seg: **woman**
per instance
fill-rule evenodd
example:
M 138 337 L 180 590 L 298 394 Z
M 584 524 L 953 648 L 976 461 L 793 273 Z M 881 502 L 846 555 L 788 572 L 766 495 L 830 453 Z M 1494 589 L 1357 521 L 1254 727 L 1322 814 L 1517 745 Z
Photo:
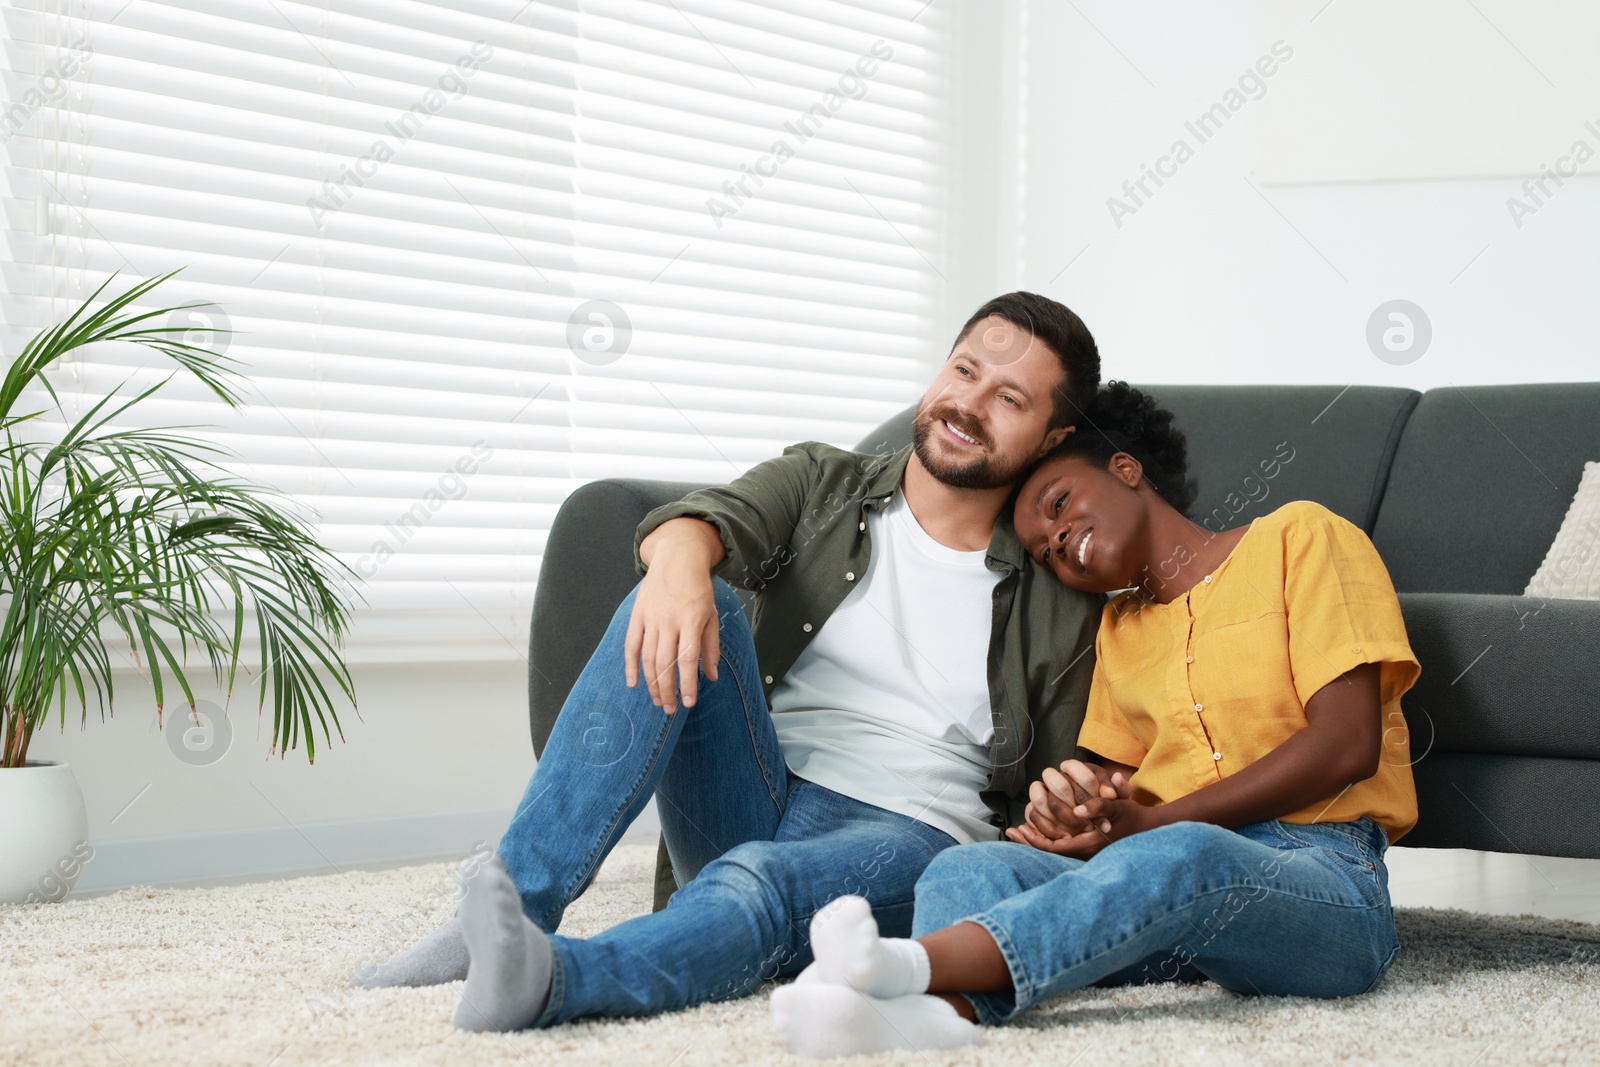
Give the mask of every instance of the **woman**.
M 938 855 L 916 886 L 915 940 L 880 939 L 864 900 L 844 896 L 813 920 L 814 965 L 771 998 L 775 1025 L 791 1051 L 824 1056 L 891 1049 L 952 1047 L 1054 995 L 1091 984 L 1207 978 L 1239 993 L 1334 997 L 1363 993 L 1378 985 L 1398 950 L 1382 854 L 1417 820 L 1409 748 L 1398 701 L 1419 675 L 1387 571 L 1363 532 L 1316 503 L 1295 501 L 1241 528 L 1217 534 L 1187 519 L 1185 444 L 1170 415 L 1125 382 L 1103 388 L 1083 426 L 1038 465 L 1015 497 L 1014 522 L 1020 541 L 1037 561 L 1074 589 L 1121 593 L 1107 604 L 1097 642 L 1098 661 L 1078 746 L 1095 759 L 1068 762 L 1033 785 L 1026 824 L 1007 831 L 1008 841 L 954 847 Z

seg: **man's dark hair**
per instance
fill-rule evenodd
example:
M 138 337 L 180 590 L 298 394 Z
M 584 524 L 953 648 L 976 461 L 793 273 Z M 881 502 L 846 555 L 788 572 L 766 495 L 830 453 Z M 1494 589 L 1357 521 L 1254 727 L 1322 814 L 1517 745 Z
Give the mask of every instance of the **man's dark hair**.
M 1159 406 L 1154 398 L 1122 381 L 1112 380 L 1100 389 L 1075 430 L 1040 461 L 1040 465 L 1062 457 L 1079 456 L 1099 466 L 1106 467 L 1116 453 L 1126 453 L 1140 462 L 1144 479 L 1168 503 L 1185 515 L 1193 501 L 1188 482 L 1187 438 L 1176 423 L 1173 413 Z
M 1095 340 L 1080 317 L 1059 301 L 1031 292 L 1017 291 L 992 298 L 977 309 L 961 329 L 951 350 L 984 318 L 995 316 L 1025 330 L 1057 356 L 1064 371 L 1063 381 L 1052 390 L 1053 406 L 1049 429 L 1081 423 L 1081 414 L 1090 406 L 1100 382 L 1100 360 Z

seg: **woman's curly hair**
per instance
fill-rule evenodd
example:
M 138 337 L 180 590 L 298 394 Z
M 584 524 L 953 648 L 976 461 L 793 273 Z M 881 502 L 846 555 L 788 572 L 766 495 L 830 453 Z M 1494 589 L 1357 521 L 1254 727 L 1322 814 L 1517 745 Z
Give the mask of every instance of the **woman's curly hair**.
M 1068 456 L 1081 456 L 1104 467 L 1116 453 L 1128 453 L 1141 463 L 1144 478 L 1159 495 L 1181 513 L 1186 515 L 1194 499 L 1187 483 L 1188 466 L 1186 437 L 1177 425 L 1173 413 L 1159 406 L 1154 398 L 1122 381 L 1110 380 L 1101 387 L 1085 413 L 1077 422 L 1077 430 L 1045 456 L 1041 463 Z

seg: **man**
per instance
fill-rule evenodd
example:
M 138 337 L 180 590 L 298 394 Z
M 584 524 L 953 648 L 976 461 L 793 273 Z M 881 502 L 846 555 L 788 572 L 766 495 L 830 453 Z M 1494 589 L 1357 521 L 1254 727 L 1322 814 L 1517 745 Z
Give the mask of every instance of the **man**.
M 808 442 L 723 487 L 698 491 L 645 517 L 635 542 L 642 582 L 623 604 L 568 699 L 496 857 L 467 876 L 458 916 L 410 951 L 355 976 L 356 985 L 416 985 L 467 978 L 453 1021 L 462 1029 L 506 1031 L 594 1016 L 648 1014 L 739 996 L 809 963 L 808 924 L 818 909 L 845 893 L 866 897 L 885 936 L 909 934 L 916 878 L 942 848 L 989 839 L 1024 821 L 1030 782 L 1073 755 L 1090 681 L 1100 600 L 1067 588 L 1038 566 L 1017 543 L 1005 505 L 1019 476 L 1067 434 L 1099 384 L 1099 354 L 1087 327 L 1066 306 L 1022 291 L 995 298 L 973 313 L 916 410 L 913 445 L 892 456 L 869 456 Z M 585 940 L 555 935 L 565 907 L 581 894 L 616 841 L 653 794 L 677 884 L 669 906 Z M 729 581 L 758 595 L 748 623 Z

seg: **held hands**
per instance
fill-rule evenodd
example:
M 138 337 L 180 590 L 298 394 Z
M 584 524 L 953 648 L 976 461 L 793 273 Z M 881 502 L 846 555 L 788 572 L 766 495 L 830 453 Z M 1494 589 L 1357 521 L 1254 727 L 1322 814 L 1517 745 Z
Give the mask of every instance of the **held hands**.
M 1052 840 L 1090 830 L 1090 822 L 1074 810 L 1092 797 L 1111 799 L 1128 796 L 1130 792 L 1128 784 L 1121 773 L 1112 774 L 1100 765 L 1074 759 L 1063 762 L 1059 772 L 1051 768 L 1046 768 L 1040 780 L 1030 786 L 1030 803 L 1026 810 L 1027 823 L 1041 834 Z M 1110 829 L 1107 824 L 1100 829 Z
M 1087 859 L 1112 842 L 1159 825 L 1157 810 L 1132 801 L 1130 784 L 1121 771 L 1113 774 L 1101 766 L 1070 759 L 1061 765 L 1061 773 L 1047 767 L 1040 780 L 1031 786 L 1026 824 L 1006 831 L 1007 839 L 1052 853 Z

